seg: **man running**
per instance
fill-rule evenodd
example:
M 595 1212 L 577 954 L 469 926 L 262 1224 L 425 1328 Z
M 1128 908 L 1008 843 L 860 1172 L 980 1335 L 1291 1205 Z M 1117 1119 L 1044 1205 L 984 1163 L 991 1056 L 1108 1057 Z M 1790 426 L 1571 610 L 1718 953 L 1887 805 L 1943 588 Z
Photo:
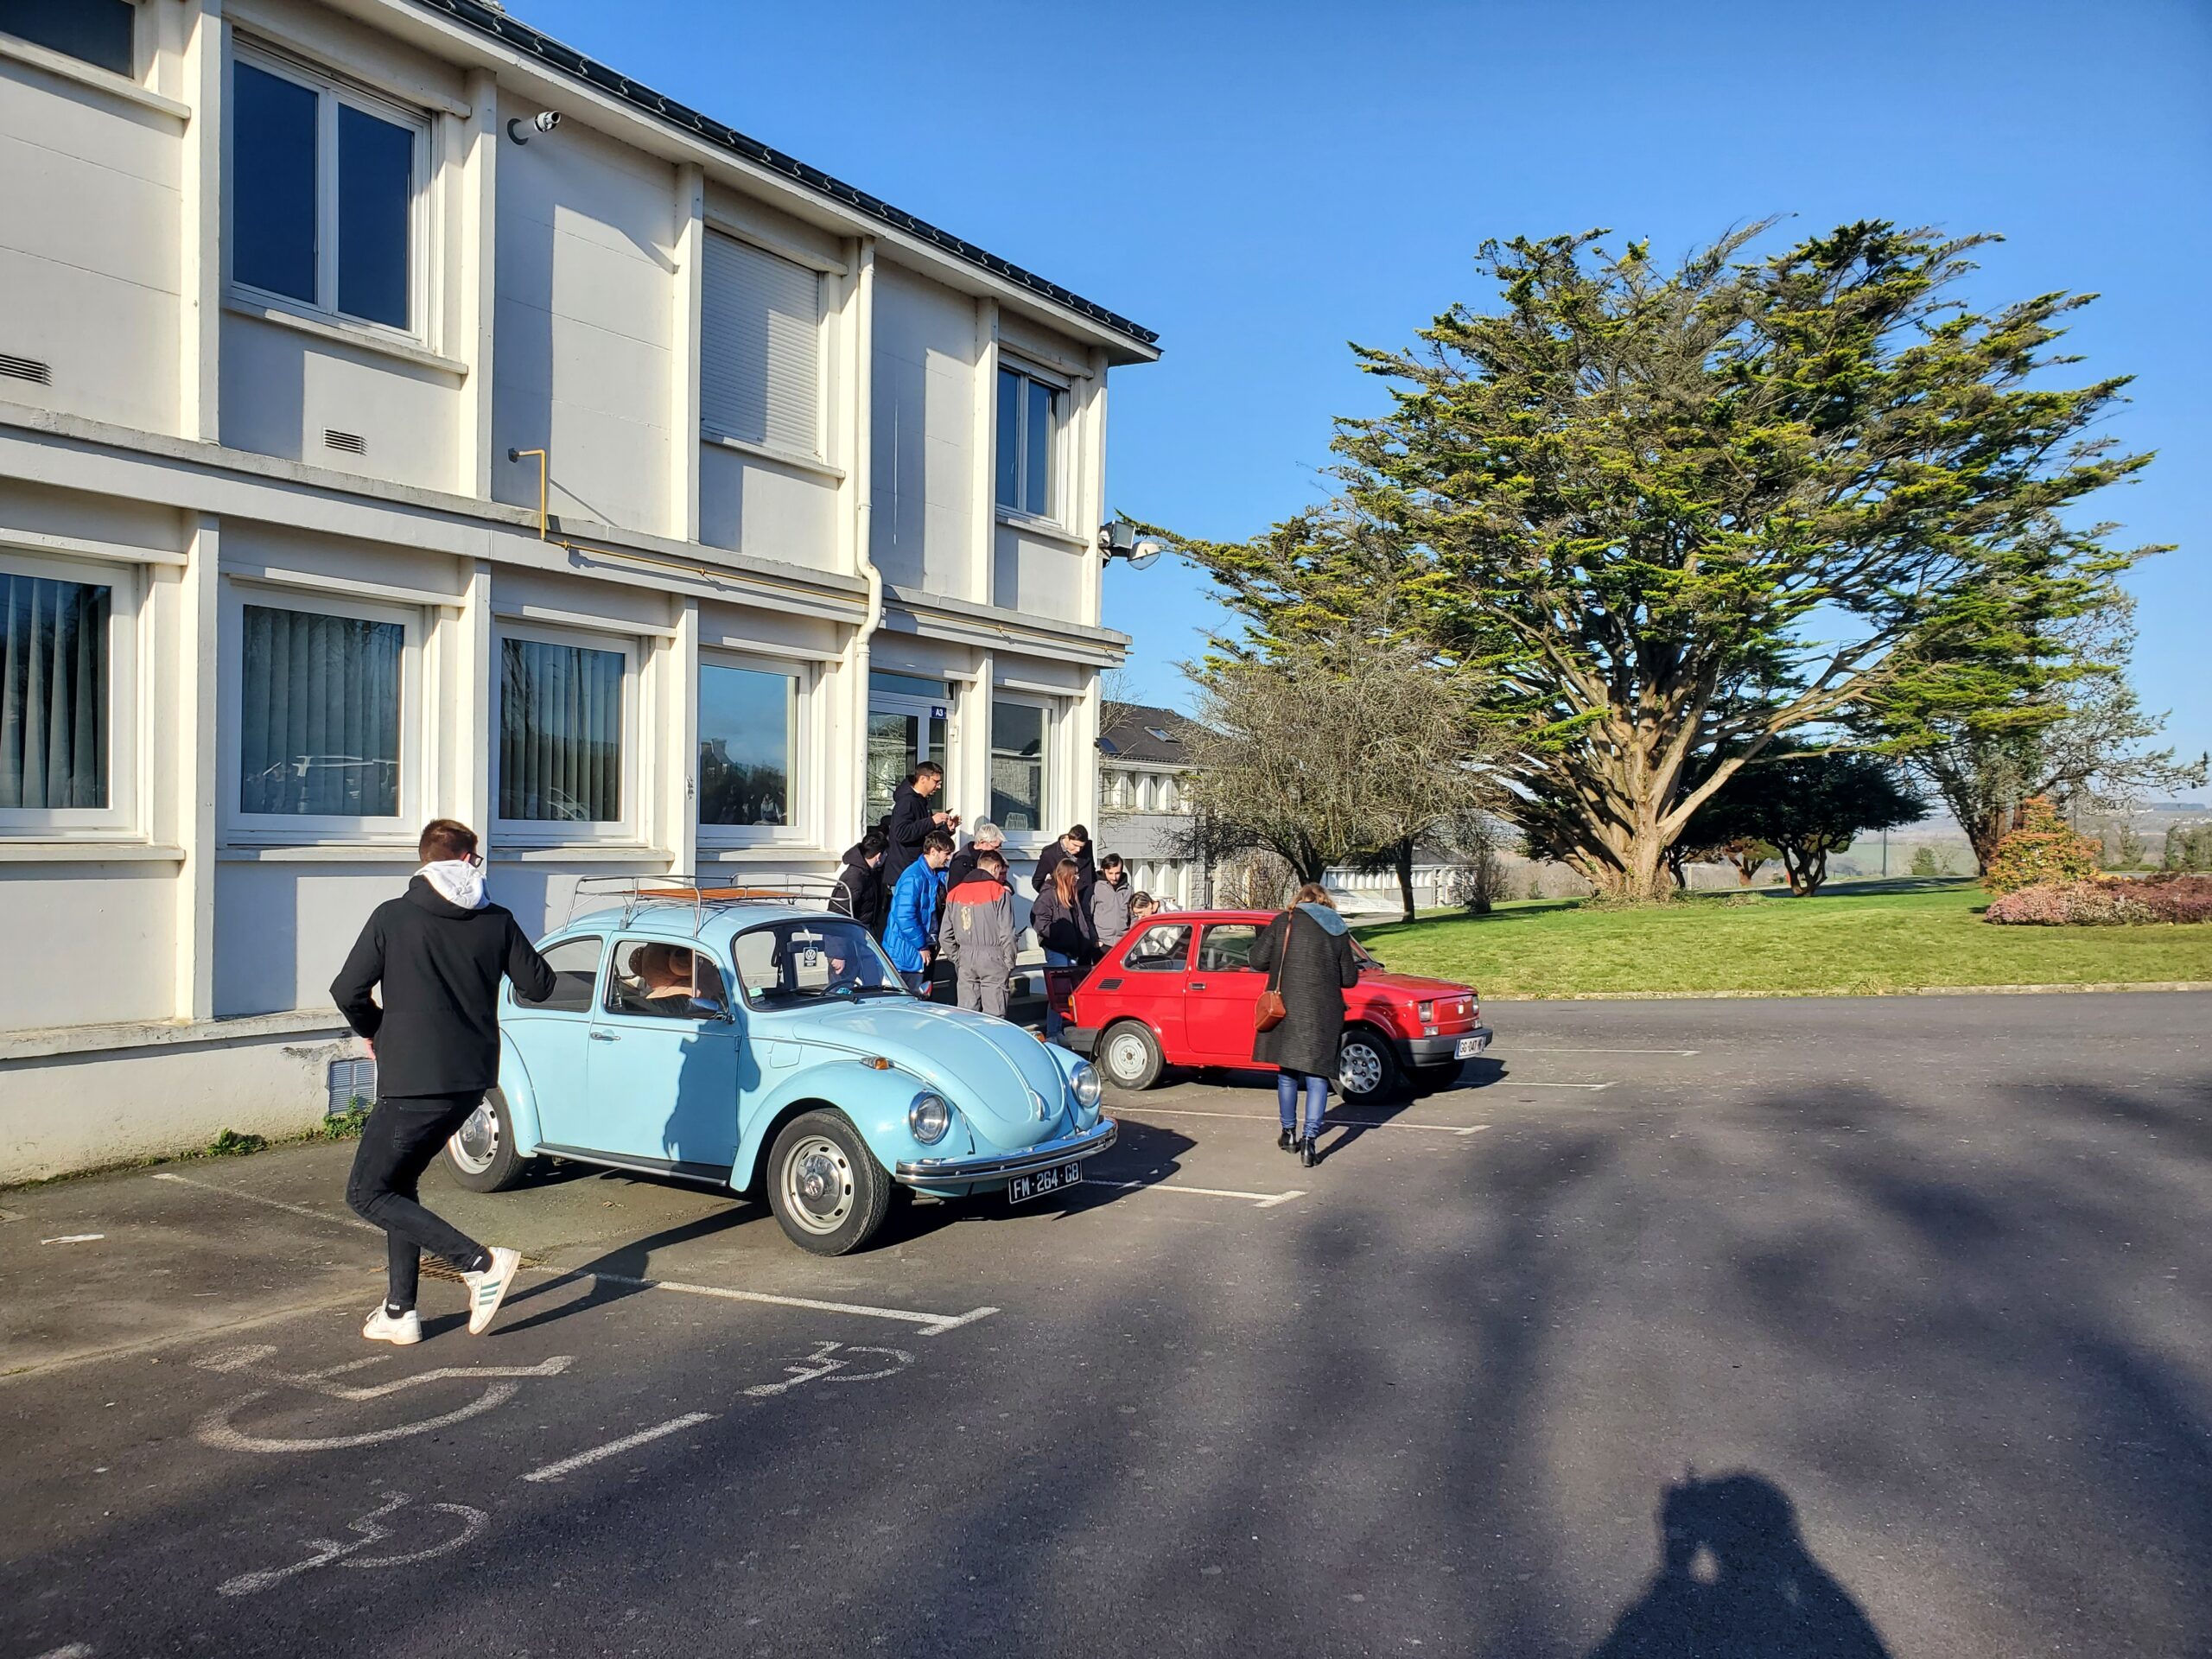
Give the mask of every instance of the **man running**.
M 474 1114 L 499 1077 L 497 1001 L 502 976 L 512 980 L 523 1000 L 542 1002 L 556 989 L 556 976 L 506 910 L 489 901 L 475 833 L 458 822 L 440 818 L 423 830 L 417 849 L 422 865 L 404 894 L 376 908 L 330 989 L 336 1005 L 378 1060 L 378 1098 L 361 1136 L 346 1189 L 349 1207 L 388 1233 L 388 1296 L 363 1326 L 363 1337 L 406 1346 L 422 1339 L 416 1301 L 420 1254 L 426 1250 L 459 1269 L 468 1289 L 470 1334 L 488 1329 L 519 1267 L 518 1251 L 479 1244 L 418 1203 L 417 1182 L 442 1145 Z M 381 985 L 381 1004 L 370 994 Z

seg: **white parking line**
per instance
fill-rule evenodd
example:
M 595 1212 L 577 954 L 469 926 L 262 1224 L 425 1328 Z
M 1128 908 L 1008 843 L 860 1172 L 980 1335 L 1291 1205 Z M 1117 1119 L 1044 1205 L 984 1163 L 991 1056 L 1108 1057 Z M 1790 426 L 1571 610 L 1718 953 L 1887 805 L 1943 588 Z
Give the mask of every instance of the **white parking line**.
M 1511 1052 L 1527 1053 L 1627 1053 L 1669 1055 L 1683 1057 L 1694 1056 L 1701 1051 L 1693 1048 L 1607 1048 L 1552 1047 L 1502 1044 L 1495 1046 L 1493 1052 L 1504 1052 L 1510 1048 Z
M 1165 1181 L 1126 1181 L 1084 1183 L 1118 1190 L 1139 1190 L 1180 1192 L 1209 1197 L 1252 1201 L 1257 1208 L 1270 1208 L 1304 1195 L 1306 1190 L 1297 1189 L 1274 1193 L 1266 1193 L 1196 1186 Z
M 167 1172 L 156 1172 L 151 1176 L 153 1179 L 183 1185 L 239 1200 L 254 1203 L 306 1218 L 344 1225 L 381 1235 L 384 1230 L 350 1214 L 334 1213 Z
M 1582 1083 L 1526 1081 L 1514 1078 L 1509 1075 L 1481 1086 L 1486 1089 L 1492 1088 L 1522 1089 L 1540 1088 L 1589 1090 L 1603 1090 L 1617 1085 L 1615 1082 Z
M 855 1315 L 916 1325 L 921 1336 L 936 1337 L 1001 1312 L 995 1306 L 982 1306 L 953 1315 L 824 1300 L 667 1281 L 655 1281 L 599 1272 L 587 1268 L 556 1269 L 539 1268 L 561 1277 L 589 1276 L 604 1281 L 645 1290 L 659 1290 L 707 1297 Z
M 715 1414 L 695 1411 L 530 1471 L 521 1478 L 534 1483 L 555 1480 L 578 1469 L 694 1426 L 714 1420 Z
M 1490 1125 L 1457 1126 L 1398 1122 L 1390 1121 L 1351 1119 L 1332 1116 L 1324 1119 L 1324 1128 L 1352 1127 L 1425 1131 L 1468 1136 L 1484 1131 Z M 1274 1122 L 1281 1121 L 1274 1114 L 1224 1112 L 1147 1106 L 1128 1109 L 1132 1116 L 1169 1116 Z

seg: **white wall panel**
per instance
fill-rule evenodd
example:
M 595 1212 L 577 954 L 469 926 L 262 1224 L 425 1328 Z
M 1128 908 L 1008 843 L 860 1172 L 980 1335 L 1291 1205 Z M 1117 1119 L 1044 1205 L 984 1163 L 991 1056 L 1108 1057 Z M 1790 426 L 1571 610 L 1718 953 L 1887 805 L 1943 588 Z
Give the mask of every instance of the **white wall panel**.
M 836 563 L 837 486 L 830 477 L 806 474 L 711 443 L 701 444 L 701 540 L 708 544 L 817 569 L 831 569 Z
M 214 1011 L 218 1018 L 329 1006 L 328 988 L 374 906 L 403 893 L 413 867 L 410 861 L 362 867 L 283 861 L 226 862 L 216 870 Z
M 6 1030 L 21 1030 L 166 1018 L 173 1013 L 175 865 L 159 862 L 0 866 L 0 928 L 10 945 L 0 952 L 0 1005 Z
M 1081 621 L 1084 614 L 1084 585 L 1087 579 L 1084 556 L 1072 547 L 1002 524 L 996 528 L 994 547 L 994 602 L 1001 607 L 1052 620 Z
M 874 287 L 872 452 L 872 556 L 891 582 L 964 596 L 973 515 L 972 448 L 976 333 L 973 300 L 891 264 L 878 263 Z
M 227 313 L 222 321 L 220 353 L 222 441 L 226 446 L 427 488 L 453 488 L 459 402 L 455 378 L 448 374 L 248 316 Z M 365 440 L 365 454 L 329 447 L 327 431 L 354 434 Z

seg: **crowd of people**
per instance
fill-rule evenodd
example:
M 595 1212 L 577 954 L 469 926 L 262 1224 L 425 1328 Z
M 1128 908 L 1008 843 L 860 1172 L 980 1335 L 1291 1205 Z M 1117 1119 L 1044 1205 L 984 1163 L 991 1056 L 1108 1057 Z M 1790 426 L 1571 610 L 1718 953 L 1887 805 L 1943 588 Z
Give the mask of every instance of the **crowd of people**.
M 1033 932 L 1044 955 L 1047 982 L 1046 1035 L 1058 1036 L 1066 991 L 1136 923 L 1166 906 L 1152 895 L 1129 888 L 1128 867 L 1117 854 L 1095 860 L 1089 830 L 1076 823 L 1042 850 L 1027 878 L 1031 897 L 1026 921 L 1017 914 L 1015 879 L 1005 855 L 1003 830 L 988 820 L 977 821 L 963 845 L 958 839 L 962 817 L 934 804 L 943 784 L 942 768 L 926 762 L 896 789 L 890 814 L 845 854 L 832 897 L 832 906 L 869 928 L 913 990 L 926 996 L 940 965 L 949 967 L 958 1006 L 1004 1016 L 1023 931 Z

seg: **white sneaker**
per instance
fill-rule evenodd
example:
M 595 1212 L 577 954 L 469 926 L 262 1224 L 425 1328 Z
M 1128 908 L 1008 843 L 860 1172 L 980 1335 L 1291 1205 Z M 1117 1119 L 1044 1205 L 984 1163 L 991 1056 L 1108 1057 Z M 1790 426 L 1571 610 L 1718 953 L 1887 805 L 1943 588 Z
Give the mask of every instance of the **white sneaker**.
M 412 1345 L 423 1340 L 418 1313 L 412 1309 L 398 1316 L 392 1316 L 380 1303 L 362 1327 L 362 1334 L 366 1339 L 386 1342 L 397 1345 Z
M 473 1335 L 480 1335 L 489 1327 L 518 1271 L 520 1259 L 518 1250 L 500 1247 L 491 1249 L 492 1263 L 485 1271 L 461 1274 L 469 1294 L 468 1332 Z

